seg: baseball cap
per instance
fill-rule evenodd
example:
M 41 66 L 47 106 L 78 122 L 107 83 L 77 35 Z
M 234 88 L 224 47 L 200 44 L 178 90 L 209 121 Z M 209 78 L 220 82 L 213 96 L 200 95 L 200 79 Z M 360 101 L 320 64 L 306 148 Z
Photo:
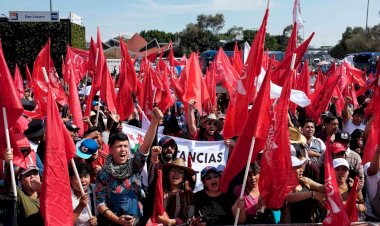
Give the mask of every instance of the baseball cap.
M 37 166 L 35 165 L 29 164 L 31 165 L 27 165 L 25 170 L 23 170 L 20 174 L 20 176 L 23 176 L 29 172 L 34 171 L 40 172 L 39 171 L 39 170 Z
M 342 142 L 345 143 L 349 143 L 350 141 L 350 134 L 346 132 L 339 132 L 335 134 L 335 141 L 342 143 Z
M 98 145 L 96 141 L 92 139 L 86 139 L 81 142 L 79 142 L 76 151 L 76 155 L 83 159 L 89 159 L 98 149 Z
M 344 166 L 349 169 L 349 164 L 347 160 L 343 158 L 337 158 L 333 160 L 333 167 L 336 168 L 340 166 Z
M 213 166 L 209 166 L 205 167 L 203 170 L 202 168 L 201 175 L 201 179 L 203 180 L 206 175 L 210 172 L 212 172 L 216 173 L 221 174 L 221 173 L 218 169 Z
M 80 130 L 80 128 L 74 124 L 70 124 L 72 125 L 68 125 L 66 126 L 69 131 L 76 131 Z
M 337 142 L 333 142 L 331 145 L 331 149 L 332 153 L 336 154 L 340 152 L 346 151 L 346 149 L 341 143 Z
M 304 164 L 307 160 L 308 159 L 301 160 L 294 156 L 291 156 L 292 166 L 293 167 L 298 167 Z

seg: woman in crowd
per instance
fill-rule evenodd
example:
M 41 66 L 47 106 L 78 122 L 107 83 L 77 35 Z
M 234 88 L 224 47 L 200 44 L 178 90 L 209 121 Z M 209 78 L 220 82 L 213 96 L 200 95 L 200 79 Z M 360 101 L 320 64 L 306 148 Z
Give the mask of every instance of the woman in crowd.
M 352 190 L 352 186 L 351 182 L 353 182 L 353 180 L 352 179 L 348 177 L 349 173 L 349 164 L 347 160 L 343 158 L 337 158 L 333 160 L 333 165 L 335 172 L 337 183 L 341 197 L 344 205 L 347 201 L 351 190 Z M 366 208 L 364 204 L 364 200 L 361 191 L 357 192 L 356 209 L 357 213 L 361 214 L 365 212 Z
M 350 149 L 354 151 L 360 155 L 360 157 L 363 157 L 363 152 L 365 145 L 364 131 L 360 129 L 356 129 L 352 132 L 351 137 L 350 143 L 349 145 Z
M 267 222 L 268 218 L 264 218 L 265 206 L 260 196 L 259 188 L 260 168 L 257 162 L 250 165 L 243 197 L 245 202 L 245 207 L 246 219 L 245 223 L 274 223 L 272 222 Z M 234 193 L 237 198 L 240 197 L 241 190 L 243 185 L 235 187 Z
M 239 207 L 241 211 L 239 216 L 238 223 L 242 223 L 246 221 L 245 206 L 245 199 L 235 199 L 234 197 L 220 191 L 220 184 L 221 172 L 213 166 L 206 166 L 201 172 L 201 178 L 204 188 L 204 189 L 196 193 L 195 194 L 195 214 L 197 218 L 199 218 L 208 225 L 224 225 L 233 224 L 236 213 Z
M 316 209 L 317 205 L 315 199 L 323 205 L 325 201 L 324 186 L 315 182 L 308 178 L 303 176 L 304 166 L 306 162 L 306 159 L 301 160 L 295 156 L 291 156 L 293 169 L 296 173 L 298 180 L 300 184 L 290 193 L 285 197 L 286 203 L 285 216 L 285 223 L 311 223 L 318 222 L 318 218 Z
M 187 222 L 190 218 L 194 216 L 194 207 L 193 192 L 185 188 L 185 181 L 195 175 L 195 171 L 190 168 L 186 167 L 184 160 L 181 158 L 175 158 L 171 163 L 167 163 L 162 166 L 163 170 L 164 205 L 166 213 L 162 216 L 158 216 L 159 222 L 160 222 L 166 225 L 179 225 Z

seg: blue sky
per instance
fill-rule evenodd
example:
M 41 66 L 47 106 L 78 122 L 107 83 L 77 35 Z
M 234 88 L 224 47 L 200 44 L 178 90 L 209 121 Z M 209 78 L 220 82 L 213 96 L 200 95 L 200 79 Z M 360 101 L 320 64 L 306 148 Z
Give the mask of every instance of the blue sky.
M 156 29 L 171 32 L 182 31 L 188 23 L 196 21 L 196 16 L 203 13 L 208 14 L 223 13 L 225 20 L 224 32 L 233 26 L 241 26 L 245 29 L 259 28 L 267 2 L 263 0 L 138 0 L 115 0 L 111 1 L 99 0 L 52 0 L 53 11 L 59 11 L 61 18 L 67 18 L 71 11 L 83 17 L 83 23 L 86 28 L 86 39 L 96 36 L 96 26 L 100 27 L 103 40 L 122 34 L 131 34 L 145 30 Z M 366 18 L 367 0 L 301 0 L 302 19 L 306 21 L 304 30 L 305 37 L 316 31 L 316 35 L 310 45 L 317 47 L 324 45 L 336 45 L 341 38 L 342 34 L 348 26 L 354 27 L 359 26 L 365 27 Z M 292 16 L 293 0 L 270 0 L 270 15 L 268 21 L 267 31 L 271 34 L 282 34 L 283 28 L 292 23 Z M 0 14 L 9 15 L 8 11 L 46 11 L 50 9 L 49 0 L 0 0 Z M 369 0 L 370 4 L 368 23 L 370 27 L 380 23 L 380 0 Z M 300 30 L 302 36 L 304 32 Z

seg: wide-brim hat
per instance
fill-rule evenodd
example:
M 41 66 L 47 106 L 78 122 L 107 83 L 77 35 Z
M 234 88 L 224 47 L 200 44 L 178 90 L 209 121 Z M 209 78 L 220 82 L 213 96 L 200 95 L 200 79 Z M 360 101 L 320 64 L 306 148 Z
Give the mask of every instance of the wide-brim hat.
M 45 134 L 45 126 L 42 120 L 37 119 L 33 119 L 28 125 L 28 129 L 24 131 L 24 135 L 29 139 L 30 139 L 42 136 Z
M 216 114 L 212 113 L 210 114 L 205 118 L 202 118 L 200 121 L 200 125 L 203 129 L 204 128 L 206 127 L 206 123 L 211 120 L 215 121 L 219 126 L 219 122 L 217 117 Z
M 185 176 L 189 178 L 195 175 L 195 171 L 192 169 L 186 166 L 186 165 L 185 161 L 181 158 L 176 158 L 170 163 L 166 163 L 162 165 L 163 172 L 167 175 L 170 170 L 170 169 L 175 168 L 179 168 L 185 171 Z
M 305 145 L 307 142 L 307 141 L 306 137 L 299 132 L 299 130 L 293 127 L 289 127 L 290 141 L 290 143 L 294 143 L 301 144 Z

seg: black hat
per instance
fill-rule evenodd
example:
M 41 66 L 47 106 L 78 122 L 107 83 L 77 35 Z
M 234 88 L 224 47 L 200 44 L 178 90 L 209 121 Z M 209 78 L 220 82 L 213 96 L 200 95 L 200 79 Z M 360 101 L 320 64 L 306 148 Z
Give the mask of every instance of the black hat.
M 339 132 L 341 133 L 336 133 L 335 136 L 335 141 L 342 143 L 342 142 L 347 143 L 351 142 L 350 141 L 350 134 L 346 132 Z
M 43 121 L 39 119 L 33 119 L 28 125 L 28 129 L 24 131 L 24 135 L 29 139 L 35 138 L 38 137 L 43 136 L 45 132 L 45 126 Z

